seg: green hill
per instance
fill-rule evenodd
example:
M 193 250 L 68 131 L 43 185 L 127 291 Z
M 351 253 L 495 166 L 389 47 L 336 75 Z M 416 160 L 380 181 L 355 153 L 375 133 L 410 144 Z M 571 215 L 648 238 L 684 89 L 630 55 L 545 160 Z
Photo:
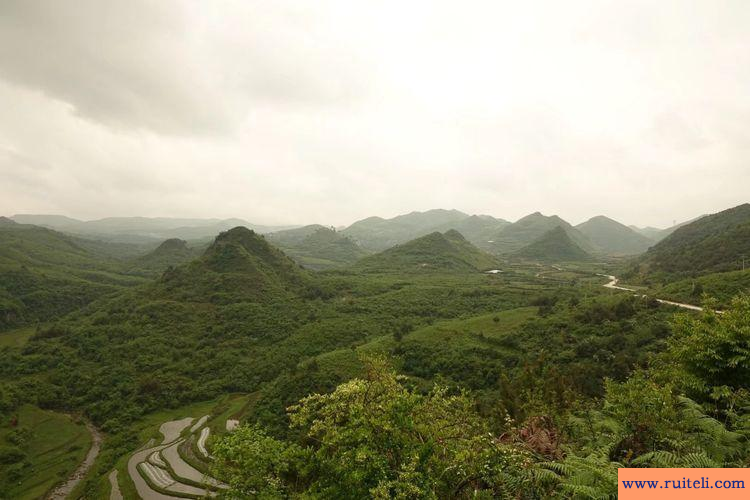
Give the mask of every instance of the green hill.
M 696 276 L 710 273 L 737 270 L 742 269 L 742 258 L 750 259 L 750 204 L 745 204 L 714 214 L 702 217 L 677 229 L 673 233 L 653 247 L 639 259 L 635 261 L 631 274 L 649 275 L 653 277 L 660 275 L 668 280 L 674 278 Z
M 154 250 L 144 255 L 133 260 L 133 264 L 131 272 L 148 276 L 157 276 L 167 269 L 185 263 L 199 255 L 195 249 L 189 248 L 186 241 L 174 238 L 166 240 Z
M 305 227 L 276 232 L 266 235 L 267 239 L 279 247 L 292 258 L 305 267 L 310 269 L 319 270 L 344 266 L 352 263 L 363 257 L 368 253 L 358 245 L 350 238 L 333 229 L 319 225 L 310 225 Z
M 574 227 L 579 231 L 604 252 L 611 255 L 635 255 L 645 252 L 648 248 L 654 244 L 654 241 L 626 226 L 605 216 L 596 216 Z
M 424 212 L 414 212 L 389 219 L 385 219 L 378 217 L 371 217 L 356 222 L 342 231 L 343 234 L 350 237 L 362 247 L 374 251 L 380 251 L 411 240 L 417 237 L 437 231 L 441 228 L 447 229 L 452 228 L 451 224 L 455 224 L 469 217 L 469 215 L 456 210 L 435 209 Z
M 587 252 L 593 252 L 597 249 L 586 237 L 571 225 L 556 215 L 550 216 L 545 216 L 538 212 L 535 212 L 502 229 L 492 240 L 491 248 L 494 253 L 503 254 L 510 254 L 534 242 L 556 227 L 562 227 L 571 239 L 580 247 Z
M 443 271 L 474 272 L 490 269 L 498 266 L 495 258 L 483 252 L 470 243 L 458 232 L 453 229 L 444 233 L 435 232 L 389 249 L 378 254 L 367 257 L 361 260 L 355 265 L 356 269 L 372 272 L 438 272 Z
M 541 237 L 525 247 L 513 253 L 513 256 L 534 260 L 560 262 L 589 260 L 591 257 L 573 241 L 563 227 L 557 226 L 547 232 Z
M 435 231 L 444 232 L 452 229 L 457 231 L 462 235 L 470 242 L 476 246 L 483 249 L 491 248 L 490 240 L 502 229 L 510 224 L 510 222 L 487 215 L 471 215 L 462 220 L 450 222 L 436 228 Z
M 226 303 L 249 301 L 254 302 L 265 302 L 287 296 L 291 293 L 301 292 L 308 283 L 309 277 L 299 265 L 277 248 L 267 242 L 264 237 L 245 227 L 237 227 L 219 234 L 201 257 L 188 264 L 166 271 L 158 282 L 158 286 L 170 299 L 204 301 Z
M 46 321 L 81 307 L 101 296 L 142 282 L 142 278 L 126 275 L 122 263 L 93 252 L 82 245 L 83 241 L 46 228 L 3 221 L 0 225 L 0 330 L 39 321 Z

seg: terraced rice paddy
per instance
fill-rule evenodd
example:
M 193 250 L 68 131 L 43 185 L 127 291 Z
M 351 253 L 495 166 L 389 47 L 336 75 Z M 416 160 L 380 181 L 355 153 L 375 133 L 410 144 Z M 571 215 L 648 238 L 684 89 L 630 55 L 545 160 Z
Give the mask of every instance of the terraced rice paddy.
M 189 463 L 183 456 L 183 444 L 197 438 L 199 450 L 206 461 L 206 470 L 210 456 L 206 447 L 206 441 L 211 432 L 207 426 L 208 415 L 196 420 L 191 417 L 165 422 L 159 428 L 164 437 L 160 445 L 147 447 L 133 454 L 128 462 L 128 472 L 139 496 L 145 500 L 157 500 L 181 498 L 199 498 L 216 496 L 218 492 L 227 486 L 216 479 L 205 474 Z
M 210 428 L 204 427 L 201 431 L 201 433 L 197 443 L 198 448 L 201 454 L 206 458 L 211 458 L 205 446 L 210 433 Z

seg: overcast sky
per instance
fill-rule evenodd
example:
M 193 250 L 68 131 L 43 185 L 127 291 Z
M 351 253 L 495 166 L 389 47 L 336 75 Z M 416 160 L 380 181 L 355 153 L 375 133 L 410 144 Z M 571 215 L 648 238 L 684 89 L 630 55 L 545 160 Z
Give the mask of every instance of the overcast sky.
M 415 210 L 452 208 L 514 220 L 533 211 L 557 214 L 575 223 L 602 213 L 629 224 L 662 226 L 750 201 L 750 4 L 747 0 L 433 1 L 300 1 L 2 0 L 0 7 L 0 214 L 55 213 L 84 218 L 119 216 L 241 217 L 257 223 L 305 223 L 346 224 L 369 215 L 391 216 Z

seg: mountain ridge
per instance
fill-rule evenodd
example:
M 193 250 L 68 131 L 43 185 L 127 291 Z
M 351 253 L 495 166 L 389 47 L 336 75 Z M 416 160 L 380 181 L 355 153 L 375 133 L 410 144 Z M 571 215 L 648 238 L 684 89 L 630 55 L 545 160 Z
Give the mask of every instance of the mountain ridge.
M 558 262 L 563 261 L 583 261 L 590 260 L 591 256 L 575 243 L 562 226 L 556 226 L 545 233 L 538 239 L 526 246 L 512 253 L 513 257 L 518 257 L 537 260 Z
M 455 271 L 460 272 L 474 272 L 488 270 L 498 265 L 494 257 L 482 251 L 468 241 L 457 230 L 450 230 L 444 233 L 434 232 L 393 247 L 382 252 L 363 258 L 355 264 L 353 268 L 373 272 L 391 272 L 396 271 L 411 272 Z
M 612 255 L 633 255 L 642 253 L 655 243 L 653 240 L 610 218 L 602 215 L 598 215 L 574 227 L 591 241 L 595 245 L 606 253 Z

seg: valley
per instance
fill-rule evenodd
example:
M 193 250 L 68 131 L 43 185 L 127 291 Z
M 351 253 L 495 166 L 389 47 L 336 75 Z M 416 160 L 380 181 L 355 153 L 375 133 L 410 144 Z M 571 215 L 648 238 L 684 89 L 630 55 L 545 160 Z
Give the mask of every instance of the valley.
M 675 376 L 658 368 L 679 348 L 674 339 L 683 327 L 703 320 L 702 302 L 721 305 L 728 330 L 741 318 L 750 277 L 730 260 L 750 245 L 741 235 L 746 212 L 740 207 L 682 226 L 659 242 L 603 216 L 576 227 L 557 217 L 535 213 L 516 222 L 449 211 L 414 213 L 391 219 L 367 219 L 341 231 L 317 224 L 262 234 L 243 226 L 228 228 L 206 243 L 171 238 L 133 255 L 122 251 L 122 241 L 95 240 L 32 225 L 7 222 L 0 228 L 0 319 L 0 414 L 4 419 L 0 434 L 7 436 L 0 473 L 19 482 L 0 481 L 1 494 L 24 498 L 194 498 L 260 490 L 273 497 L 314 491 L 358 496 L 356 461 L 334 466 L 321 445 L 334 435 L 321 434 L 335 400 L 339 411 L 366 411 L 350 405 L 340 391 L 369 387 L 407 405 L 417 404 L 426 415 L 433 405 L 446 405 L 441 418 L 451 419 L 459 400 L 473 429 L 515 438 L 482 444 L 483 453 L 528 453 L 527 465 L 512 474 L 539 474 L 547 459 L 570 465 L 587 454 L 614 445 L 603 469 L 636 458 L 658 464 L 657 455 L 631 443 L 634 431 L 588 433 L 578 427 L 581 412 L 598 416 L 597 426 L 616 418 L 636 418 L 617 400 L 633 378 L 648 373 L 661 380 Z M 79 423 L 80 443 L 51 467 L 36 451 L 35 439 L 44 439 L 44 425 L 26 416 L 37 411 L 65 420 L 68 413 L 85 417 L 99 430 L 91 434 Z M 682 245 L 708 252 L 726 230 L 735 249 L 702 268 L 685 256 Z M 522 438 L 534 425 L 562 435 L 554 449 L 541 450 Z M 710 463 L 739 464 L 748 456 L 735 447 L 724 459 L 696 443 L 689 447 Z M 563 487 L 578 476 L 550 471 L 550 482 L 533 483 L 537 496 Z M 363 442 L 354 437 L 368 427 L 352 427 L 343 449 L 380 445 L 374 435 Z M 718 423 L 717 414 L 702 408 L 697 414 L 733 437 L 742 428 Z M 504 486 L 487 477 L 474 484 L 498 493 Z M 681 396 L 701 401 L 701 392 L 686 386 Z M 422 422 L 422 440 L 441 432 Z M 675 414 L 686 420 L 684 404 L 672 398 Z M 666 251 L 673 252 L 676 263 L 664 266 Z M 387 436 L 402 424 L 384 422 Z M 404 451 L 417 445 L 400 434 Z M 126 235 L 134 242 L 139 230 L 130 225 Z M 696 432 L 679 425 L 682 437 Z M 681 450 L 669 448 L 677 461 Z

